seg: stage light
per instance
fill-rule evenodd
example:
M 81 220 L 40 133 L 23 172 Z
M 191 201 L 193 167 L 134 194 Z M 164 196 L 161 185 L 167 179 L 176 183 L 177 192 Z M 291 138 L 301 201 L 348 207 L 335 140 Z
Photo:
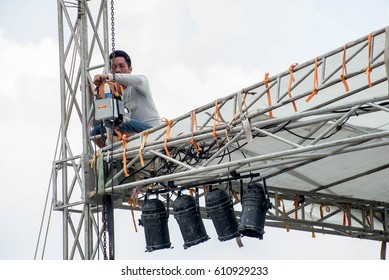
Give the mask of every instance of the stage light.
M 242 206 L 241 221 L 240 219 L 239 231 L 242 236 L 254 237 L 255 238 L 263 239 L 266 211 L 270 209 L 271 205 L 270 200 L 266 197 L 266 193 L 263 185 L 259 184 L 253 184 L 248 186 L 243 192 L 241 202 Z
M 151 252 L 155 250 L 167 248 L 171 248 L 171 245 L 168 227 L 168 214 L 163 202 L 157 199 L 146 199 L 142 208 L 142 213 L 140 223 L 144 228 L 146 243 L 146 247 L 147 251 Z
M 188 195 L 179 195 L 173 203 L 173 210 L 174 216 L 179 226 L 182 236 L 184 240 L 184 250 L 194 245 L 196 245 L 209 239 L 209 237 L 206 232 L 200 213 L 199 209 L 196 204 L 195 200 L 192 196 Z
M 234 211 L 232 201 L 230 197 L 224 190 L 220 189 L 214 189 L 206 194 L 206 211 L 212 220 L 213 223 L 218 235 L 218 239 L 221 241 L 225 241 L 240 236 L 238 229 L 239 225 Z

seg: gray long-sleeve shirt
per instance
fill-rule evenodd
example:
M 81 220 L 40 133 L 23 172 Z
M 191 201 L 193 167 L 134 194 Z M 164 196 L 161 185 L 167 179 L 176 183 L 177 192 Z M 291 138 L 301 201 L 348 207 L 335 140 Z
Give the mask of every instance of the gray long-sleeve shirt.
M 117 73 L 115 76 L 115 80 L 127 88 L 123 91 L 122 100 L 125 104 L 124 106 L 131 112 L 130 118 L 135 119 L 142 122 L 152 126 L 153 127 L 162 124 L 161 118 L 154 101 L 152 95 L 148 79 L 142 75 Z M 109 80 L 113 80 L 113 75 L 109 73 Z

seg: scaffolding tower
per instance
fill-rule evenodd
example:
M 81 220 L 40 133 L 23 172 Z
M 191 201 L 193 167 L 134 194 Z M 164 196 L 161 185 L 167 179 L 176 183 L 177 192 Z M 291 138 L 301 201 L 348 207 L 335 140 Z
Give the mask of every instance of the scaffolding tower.
M 291 65 L 289 69 L 275 76 L 265 75 L 263 80 L 172 120 L 165 119 L 162 125 L 99 149 L 94 146 L 89 133 L 89 125 L 93 115 L 93 92 L 92 73 L 107 72 L 110 39 L 107 1 L 68 1 L 58 0 L 61 113 L 61 125 L 59 141 L 59 151 L 53 164 L 53 210 L 62 212 L 63 234 L 63 259 L 95 259 L 98 251 L 106 246 L 103 237 L 105 230 L 99 220 L 105 204 L 103 199 L 107 195 L 114 197 L 113 209 L 133 209 L 130 198 L 136 197 L 138 205 L 142 205 L 147 192 L 159 193 L 169 210 L 178 193 L 195 191 L 200 202 L 200 211 L 203 218 L 208 218 L 203 199 L 209 188 L 215 186 L 228 189 L 233 197 L 238 218 L 242 215 L 239 207 L 242 188 L 252 183 L 265 182 L 273 207 L 266 213 L 266 226 L 380 241 L 382 245 L 381 258 L 385 258 L 389 232 L 388 209 L 389 205 L 388 170 L 389 134 L 388 115 L 389 111 L 388 84 L 388 33 L 386 29 L 379 30 L 302 64 Z M 115 167 L 115 172 L 99 184 L 97 178 L 101 174 L 92 167 L 97 162 Z M 344 219 L 333 219 L 340 214 Z

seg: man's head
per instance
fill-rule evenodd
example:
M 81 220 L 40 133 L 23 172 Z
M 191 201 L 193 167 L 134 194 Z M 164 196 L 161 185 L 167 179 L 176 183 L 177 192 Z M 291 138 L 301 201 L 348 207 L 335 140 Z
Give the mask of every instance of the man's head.
M 110 61 L 111 72 L 114 73 L 130 73 L 132 72 L 131 59 L 129 55 L 125 52 L 120 50 L 116 50 L 115 52 L 111 53 L 109 57 Z

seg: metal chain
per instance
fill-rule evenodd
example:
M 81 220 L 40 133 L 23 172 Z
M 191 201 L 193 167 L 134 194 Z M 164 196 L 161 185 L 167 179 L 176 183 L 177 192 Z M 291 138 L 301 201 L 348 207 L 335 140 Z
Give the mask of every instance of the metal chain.
M 104 260 L 108 260 L 107 253 L 107 235 L 106 237 L 107 229 L 107 215 L 105 201 L 103 204 L 102 218 L 103 222 L 103 254 Z
M 106 201 L 104 200 L 102 212 L 103 232 L 103 245 L 102 243 L 103 250 L 104 260 L 108 260 L 107 249 L 107 233 L 108 227 L 107 216 Z M 114 14 L 114 0 L 111 0 L 111 31 L 112 51 L 112 60 L 116 59 L 115 58 L 115 35 Z M 109 240 L 109 253 L 110 259 L 113 259 L 113 249 L 112 244 Z M 115 72 L 112 72 L 113 76 L 113 81 L 115 81 Z
M 103 232 L 103 245 L 102 243 L 104 260 L 108 260 L 107 249 L 107 232 L 108 228 L 107 221 L 107 216 L 106 201 L 104 201 L 103 206 L 102 212 Z M 115 36 L 114 15 L 114 2 L 115 1 L 111 0 L 111 32 L 112 52 L 112 60 L 116 59 L 115 58 Z M 113 245 L 109 244 L 109 248 L 110 256 L 112 251 L 112 246 Z M 113 76 L 113 81 L 115 81 L 115 72 L 112 72 Z
M 113 56 L 112 59 L 114 62 L 115 56 L 115 32 L 114 15 L 114 0 L 111 0 L 111 35 L 112 53 Z M 115 81 L 115 72 L 112 72 L 113 76 L 113 81 Z

